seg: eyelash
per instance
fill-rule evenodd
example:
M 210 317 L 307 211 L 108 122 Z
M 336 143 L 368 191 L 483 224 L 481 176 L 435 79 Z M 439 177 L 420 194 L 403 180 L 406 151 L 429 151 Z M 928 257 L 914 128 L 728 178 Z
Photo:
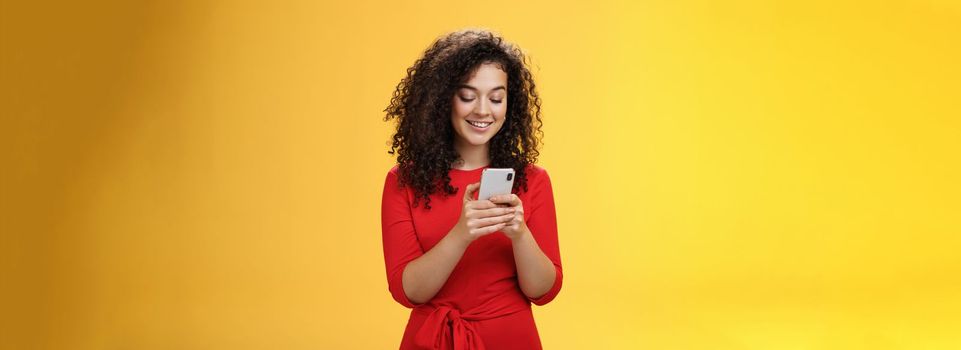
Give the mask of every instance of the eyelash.
M 458 97 L 464 102 L 471 102 L 475 99 L 473 98 L 469 99 L 462 97 Z M 502 103 L 502 100 L 491 100 L 493 103 L 498 104 Z

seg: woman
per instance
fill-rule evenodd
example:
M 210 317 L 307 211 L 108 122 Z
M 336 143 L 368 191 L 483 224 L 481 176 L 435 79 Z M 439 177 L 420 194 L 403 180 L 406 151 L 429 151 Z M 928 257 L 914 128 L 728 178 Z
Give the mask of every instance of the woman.
M 464 30 L 439 38 L 409 70 L 395 91 L 384 119 L 398 122 L 389 154 L 396 154 L 398 164 L 387 173 L 382 201 L 383 244 L 389 290 L 396 301 L 412 310 L 401 344 L 400 349 L 541 349 L 541 345 L 529 304 L 543 305 L 551 301 L 560 290 L 562 279 L 553 196 L 548 173 L 537 165 L 540 126 L 540 101 L 522 51 L 488 31 Z M 516 172 L 513 193 L 475 201 L 483 168 L 513 168 Z

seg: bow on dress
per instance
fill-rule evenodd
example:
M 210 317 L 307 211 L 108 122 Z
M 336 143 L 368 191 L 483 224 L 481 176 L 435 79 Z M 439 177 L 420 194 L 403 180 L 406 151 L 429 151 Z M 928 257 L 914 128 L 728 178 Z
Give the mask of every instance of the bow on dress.
M 502 315 L 462 314 L 459 310 L 446 306 L 437 306 L 429 315 L 415 337 L 414 341 L 417 346 L 423 349 L 440 350 L 485 350 L 483 342 L 473 325 L 468 321 L 478 321 L 498 317 Z

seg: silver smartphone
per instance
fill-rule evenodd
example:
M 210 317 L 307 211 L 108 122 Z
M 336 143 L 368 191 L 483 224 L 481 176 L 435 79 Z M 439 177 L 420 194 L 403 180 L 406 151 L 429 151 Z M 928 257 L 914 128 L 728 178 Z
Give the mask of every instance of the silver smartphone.
M 512 189 L 514 180 L 514 169 L 510 168 L 488 168 L 483 170 L 482 174 L 478 200 L 487 200 L 493 196 L 512 193 Z

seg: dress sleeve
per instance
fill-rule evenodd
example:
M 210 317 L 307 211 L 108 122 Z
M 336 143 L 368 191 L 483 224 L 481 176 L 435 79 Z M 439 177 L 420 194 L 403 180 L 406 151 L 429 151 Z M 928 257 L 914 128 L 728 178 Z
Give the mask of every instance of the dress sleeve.
M 539 247 L 552 262 L 555 268 L 556 276 L 553 286 L 542 296 L 535 298 L 527 298 L 536 305 L 543 305 L 553 300 L 561 289 L 563 277 L 559 248 L 555 206 L 551 183 L 547 171 L 538 168 L 539 172 L 536 177 L 532 177 L 529 187 L 531 193 L 529 205 L 525 202 L 525 206 L 529 206 L 529 215 L 527 221 L 527 225 Z
M 386 269 L 388 288 L 393 298 L 402 305 L 408 308 L 413 308 L 420 305 L 414 303 L 409 300 L 403 288 L 402 279 L 403 272 L 408 263 L 424 254 L 415 232 L 410 205 L 405 190 L 399 187 L 397 170 L 391 170 L 387 175 L 385 182 L 382 199 L 382 214 L 381 218 L 383 246 Z

